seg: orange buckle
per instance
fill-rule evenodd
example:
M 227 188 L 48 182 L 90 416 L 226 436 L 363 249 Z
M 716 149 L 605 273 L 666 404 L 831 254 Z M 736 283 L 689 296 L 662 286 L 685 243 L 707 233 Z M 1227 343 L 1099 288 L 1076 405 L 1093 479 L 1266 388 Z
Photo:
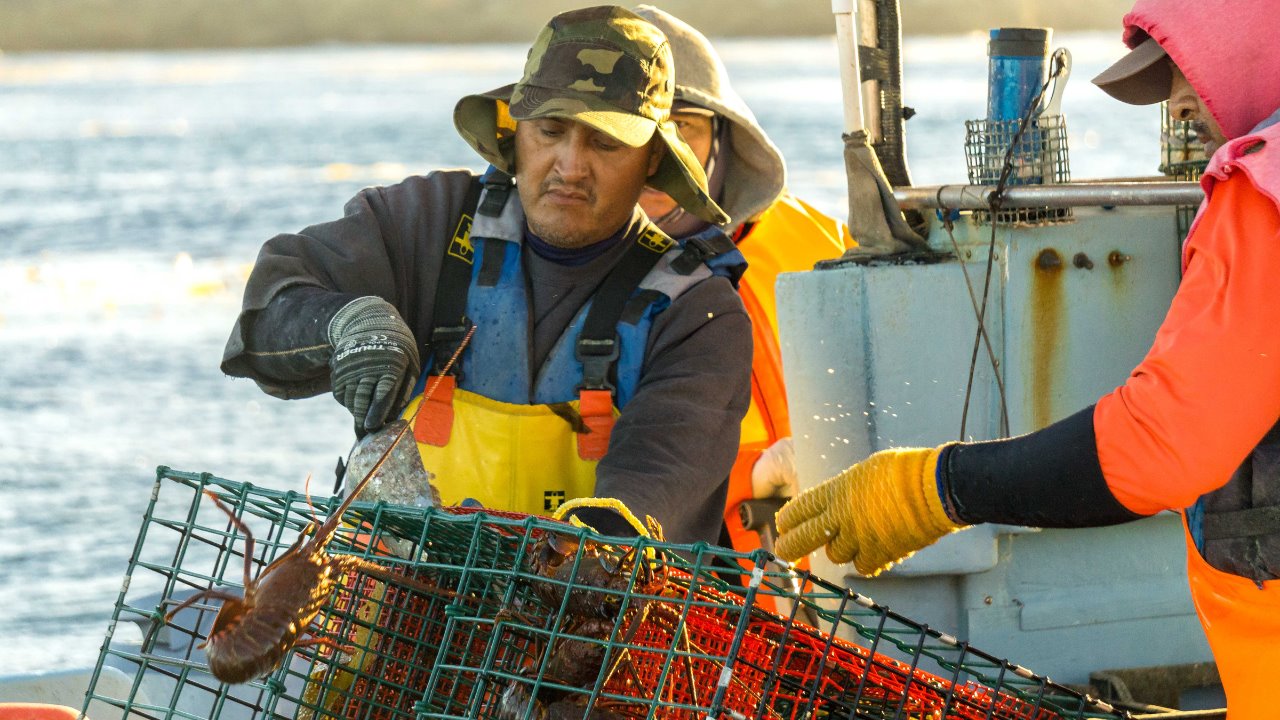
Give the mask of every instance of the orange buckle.
M 426 387 L 430 389 L 435 382 L 435 386 L 430 398 L 418 408 L 414 424 L 414 435 L 417 442 L 437 447 L 443 447 L 448 444 L 454 420 L 453 395 L 456 384 L 456 377 L 451 375 L 428 377 Z
M 608 450 L 609 441 L 615 421 L 613 414 L 612 395 L 609 390 L 580 390 L 579 395 L 579 412 L 588 431 L 577 435 L 577 446 L 579 457 L 584 460 L 601 460 Z

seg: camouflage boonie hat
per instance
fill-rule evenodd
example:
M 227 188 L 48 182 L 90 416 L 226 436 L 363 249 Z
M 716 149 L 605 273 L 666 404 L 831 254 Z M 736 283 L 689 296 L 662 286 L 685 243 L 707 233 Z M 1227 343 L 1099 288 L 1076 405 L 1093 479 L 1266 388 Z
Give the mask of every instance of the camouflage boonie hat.
M 542 118 L 559 118 L 583 123 L 631 147 L 643 147 L 656 133 L 668 150 L 647 184 L 670 195 L 683 209 L 711 223 L 724 224 L 729 218 L 708 195 L 705 170 L 670 121 L 674 87 L 671 50 L 662 31 L 642 18 L 618 6 L 600 6 L 569 11 L 555 16 L 540 32 L 529 52 L 520 82 L 459 100 L 453 117 L 458 132 L 485 160 L 504 172 L 514 172 L 515 121 Z

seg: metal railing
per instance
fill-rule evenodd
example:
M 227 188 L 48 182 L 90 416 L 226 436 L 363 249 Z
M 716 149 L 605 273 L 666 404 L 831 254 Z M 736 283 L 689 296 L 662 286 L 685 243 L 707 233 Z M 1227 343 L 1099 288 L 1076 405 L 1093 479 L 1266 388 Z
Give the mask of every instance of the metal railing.
M 1196 182 L 1134 181 L 1130 182 L 1075 182 L 1063 184 L 1010 186 L 1006 188 L 1000 203 L 1001 208 L 1145 206 L 1173 206 L 1196 205 L 1203 199 L 1203 191 Z M 901 207 L 908 209 L 989 210 L 996 186 L 955 184 L 936 186 L 894 188 L 894 195 Z

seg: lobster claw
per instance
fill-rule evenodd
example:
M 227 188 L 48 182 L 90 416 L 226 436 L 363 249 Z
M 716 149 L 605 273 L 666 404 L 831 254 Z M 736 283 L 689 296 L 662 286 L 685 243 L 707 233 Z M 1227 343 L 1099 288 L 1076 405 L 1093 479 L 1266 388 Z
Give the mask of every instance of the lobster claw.
M 624 558 L 633 554 L 629 551 L 625 556 L 621 557 L 606 553 L 602 553 L 598 556 L 598 560 L 602 568 L 608 573 L 612 575 L 617 575 L 620 571 L 624 563 Z
M 579 548 L 579 543 L 572 539 L 563 535 L 551 532 L 548 536 L 548 546 L 558 554 L 564 557 L 574 553 Z

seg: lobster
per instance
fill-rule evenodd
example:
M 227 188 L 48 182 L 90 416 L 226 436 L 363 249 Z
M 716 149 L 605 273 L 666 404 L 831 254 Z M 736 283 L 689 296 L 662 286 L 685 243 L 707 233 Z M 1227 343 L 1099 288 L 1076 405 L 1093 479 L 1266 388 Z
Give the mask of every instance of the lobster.
M 634 584 L 633 593 L 641 597 L 660 591 L 666 584 L 665 563 L 655 558 L 637 558 L 634 547 L 624 551 L 611 545 L 589 541 L 582 547 L 577 539 L 560 533 L 548 532 L 535 543 L 530 554 L 529 568 L 534 574 L 554 581 L 534 585 L 533 592 L 547 607 L 561 606 L 566 588 L 578 588 L 570 592 L 565 609 L 569 617 L 595 618 L 614 621 L 622 610 L 623 592 Z M 643 609 L 644 602 L 633 597 L 627 608 L 628 614 Z M 650 536 L 662 540 L 661 528 L 650 518 Z M 581 561 L 575 564 L 575 557 L 581 554 Z
M 611 636 L 615 624 L 621 622 L 623 642 L 630 642 L 648 616 L 652 599 L 662 593 L 667 583 L 666 564 L 660 557 L 644 555 L 635 548 L 625 549 L 589 540 L 583 542 L 566 534 L 547 532 L 534 543 L 526 561 L 529 572 L 552 582 L 536 582 L 531 589 L 533 595 L 547 608 L 564 608 L 563 634 L 550 646 L 542 680 L 566 687 L 589 688 L 595 683 L 607 658 L 606 638 Z M 498 720 L 521 720 L 528 712 L 530 720 L 571 720 L 585 717 L 589 720 L 623 720 L 629 716 L 622 707 L 615 710 L 607 700 L 586 708 L 584 695 L 544 685 L 534 694 L 523 681 L 509 684 L 500 697 L 497 713 Z M 626 659 L 626 651 L 617 655 L 605 672 L 605 684 Z M 556 516 L 575 506 L 599 504 L 603 499 L 586 499 L 563 504 Z M 662 540 L 661 527 L 649 517 L 649 536 Z
M 401 419 L 390 424 L 381 433 L 395 436 L 379 458 L 324 523 L 310 522 L 294 544 L 255 578 L 251 578 L 254 538 L 249 528 L 208 489 L 205 493 L 245 537 L 243 597 L 210 587 L 184 600 L 163 617 L 166 624 L 180 611 L 198 601 L 212 598 L 223 601 L 206 641 L 198 647 L 204 648 L 210 673 L 220 681 L 233 684 L 250 681 L 275 671 L 292 648 L 324 645 L 344 649 L 336 639 L 320 636 L 302 637 L 347 572 L 359 571 L 380 580 L 407 585 L 423 592 L 438 592 L 437 588 L 397 574 L 361 557 L 330 555 L 327 550 L 347 510 L 391 454 L 398 442 L 409 433 L 410 423 Z M 475 332 L 473 326 L 439 374 L 445 376 Z M 434 383 L 424 395 L 421 408 L 436 387 Z
M 353 492 L 323 524 L 310 523 L 290 549 L 266 567 L 255 580 L 251 578 L 254 538 L 249 528 L 209 490 L 205 493 L 245 536 L 244 596 L 212 588 L 201 591 L 183 601 L 165 616 L 166 624 L 183 609 L 200 600 L 214 599 L 223 601 L 206 641 L 199 646 L 205 650 L 209 670 L 214 677 L 225 683 L 244 683 L 268 674 L 278 667 L 287 652 L 293 648 L 320 645 L 342 647 L 336 640 L 326 637 L 301 637 L 347 572 L 360 571 L 381 580 L 409 584 L 420 590 L 434 590 L 390 571 L 371 561 L 352 556 L 332 556 L 326 550 L 348 506 L 357 493 Z
M 540 580 L 534 580 L 529 593 L 545 608 L 563 610 L 559 630 L 542 658 L 524 658 L 516 679 L 505 687 L 497 702 L 496 720 L 637 720 L 650 716 L 652 704 L 643 700 L 662 692 L 665 702 L 700 704 L 715 690 L 698 681 L 712 666 L 705 660 L 718 652 L 701 647 L 690 634 L 680 607 L 683 591 L 662 552 L 623 547 L 549 530 L 531 545 L 524 567 Z M 672 648 L 680 651 L 662 688 L 654 688 L 653 654 L 637 655 L 633 649 L 648 646 L 647 630 L 671 636 Z M 610 507 L 623 516 L 636 530 L 661 543 L 664 539 L 660 525 L 649 517 L 646 531 L 621 503 L 603 498 L 572 500 L 557 511 L 557 519 L 575 507 Z M 731 674 L 726 677 L 734 692 L 761 703 L 761 691 Z M 761 720 L 784 720 L 776 710 L 765 706 Z M 687 695 L 676 701 L 677 686 L 682 686 Z M 592 703 L 593 688 L 601 693 Z

